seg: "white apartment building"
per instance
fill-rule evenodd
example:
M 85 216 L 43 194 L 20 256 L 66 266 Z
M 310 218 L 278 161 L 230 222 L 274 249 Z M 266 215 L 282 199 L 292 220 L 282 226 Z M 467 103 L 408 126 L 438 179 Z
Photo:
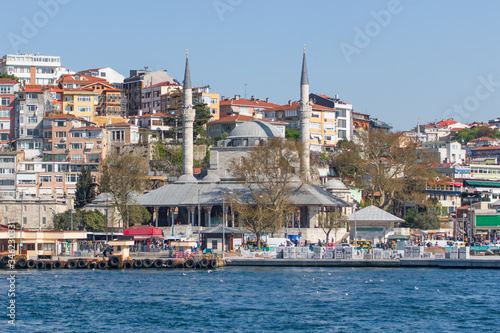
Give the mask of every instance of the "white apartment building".
M 0 66 L 0 74 L 12 74 L 20 79 L 20 83 L 38 85 L 44 85 L 55 84 L 58 78 L 63 74 L 68 74 L 70 73 L 65 67 L 61 66 L 61 61 L 59 56 L 48 56 L 29 54 L 7 54 L 1 59 Z
M 123 89 L 123 82 L 125 78 L 125 76 L 119 73 L 113 69 L 109 67 L 108 67 L 103 68 L 89 69 L 87 70 L 79 71 L 79 73 L 95 77 L 98 77 L 105 80 L 113 85 L 113 87 L 119 89 Z

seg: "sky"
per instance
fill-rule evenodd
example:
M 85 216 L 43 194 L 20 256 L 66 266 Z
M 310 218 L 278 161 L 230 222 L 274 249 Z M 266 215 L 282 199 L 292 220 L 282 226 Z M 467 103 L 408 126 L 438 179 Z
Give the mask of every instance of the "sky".
M 61 57 L 61 64 L 74 71 L 103 67 L 111 67 L 127 77 L 131 69 L 167 70 L 170 75 L 182 83 L 185 63 L 185 53 L 188 48 L 192 83 L 197 86 L 210 84 L 212 91 L 224 96 L 269 97 L 271 102 L 282 104 L 299 99 L 302 52 L 305 44 L 310 88 L 310 92 L 332 96 L 338 94 L 340 99 L 352 104 L 354 110 L 390 123 L 397 130 L 407 130 L 424 123 L 449 118 L 462 122 L 486 121 L 500 117 L 500 44 L 498 40 L 500 29 L 500 2 L 491 0 L 480 1 L 384 0 L 357 1 L 323 0 L 308 1 L 290 0 L 185 0 L 181 1 L 75 0 L 3 0 L 2 5 L 0 55 L 16 53 L 34 53 Z

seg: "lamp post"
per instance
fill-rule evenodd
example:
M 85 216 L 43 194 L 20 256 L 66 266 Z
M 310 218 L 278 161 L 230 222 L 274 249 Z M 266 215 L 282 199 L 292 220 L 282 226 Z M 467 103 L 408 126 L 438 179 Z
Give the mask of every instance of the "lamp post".
M 222 234 L 222 251 L 224 254 L 225 236 L 225 218 L 226 220 L 225 211 L 225 196 L 223 193 L 223 214 L 222 229 L 223 233 Z
M 200 189 L 197 189 L 197 195 L 198 211 L 198 230 L 201 226 L 201 221 L 200 204 Z

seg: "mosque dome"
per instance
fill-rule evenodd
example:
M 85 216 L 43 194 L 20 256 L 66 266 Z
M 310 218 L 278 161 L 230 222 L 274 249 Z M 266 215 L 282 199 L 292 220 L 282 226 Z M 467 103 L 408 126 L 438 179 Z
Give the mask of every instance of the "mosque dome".
M 326 189 L 335 190 L 346 190 L 347 188 L 344 183 L 337 179 L 331 179 L 324 184 L 324 186 Z
M 272 124 L 268 123 L 258 120 L 251 120 L 253 121 L 248 121 L 238 126 L 231 131 L 227 139 L 250 138 L 268 138 L 283 137 L 280 133 Z
M 207 174 L 204 178 L 199 181 L 201 183 L 219 183 L 221 181 L 220 177 L 214 174 Z

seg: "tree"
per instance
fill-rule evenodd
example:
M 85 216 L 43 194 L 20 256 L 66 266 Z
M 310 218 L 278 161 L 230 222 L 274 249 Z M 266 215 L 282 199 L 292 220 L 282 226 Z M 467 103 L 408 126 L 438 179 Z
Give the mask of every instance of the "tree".
M 149 163 L 145 158 L 137 154 L 131 153 L 123 155 L 113 154 L 102 161 L 100 167 L 101 171 L 100 190 L 104 193 L 109 193 L 113 195 L 113 205 L 121 215 L 123 222 L 123 227 L 126 228 L 134 224 L 142 222 L 143 210 L 136 202 L 136 197 L 144 192 L 147 186 L 148 180 Z
M 430 214 L 426 211 L 416 215 L 412 227 L 417 228 L 419 228 L 423 230 L 438 229 L 440 228 L 441 224 L 440 218 L 438 216 Z
M 458 142 L 462 143 L 466 143 L 472 140 L 482 137 L 489 137 L 495 139 L 500 138 L 500 132 L 496 129 L 490 128 L 486 126 L 480 126 L 473 128 L 466 128 L 458 131 L 455 138 Z
M 194 106 L 196 114 L 195 115 L 195 119 L 193 125 L 193 133 L 195 138 L 199 136 L 200 137 L 206 138 L 206 133 L 205 126 L 209 120 L 212 116 L 209 109 L 206 104 L 202 103 L 198 103 Z
M 230 168 L 233 173 L 244 185 L 245 191 L 231 196 L 233 207 L 239 216 L 244 225 L 255 233 L 260 247 L 260 236 L 265 233 L 272 233 L 283 226 L 287 215 L 294 213 L 296 209 L 290 203 L 290 196 L 300 189 L 301 184 L 293 181 L 297 176 L 298 171 L 297 161 L 302 145 L 298 142 L 274 138 L 260 144 L 251 150 L 248 155 L 232 163 Z
M 324 212 L 319 215 L 319 225 L 326 234 L 326 243 L 329 244 L 329 236 L 332 230 L 335 230 L 336 235 L 338 228 L 342 227 L 346 225 L 348 221 L 347 217 L 343 215 L 342 211 L 333 211 L 331 212 Z
M 84 229 L 88 231 L 97 232 L 102 232 L 106 230 L 106 216 L 98 211 L 86 211 L 78 209 L 73 213 L 73 229 L 79 230 Z M 71 209 L 63 213 L 58 214 L 54 217 L 54 230 L 67 230 L 71 229 Z
M 296 129 L 285 128 L 285 138 L 288 139 L 296 141 L 299 141 L 300 139 L 300 131 Z
M 77 182 L 75 196 L 75 208 L 81 208 L 90 203 L 95 199 L 95 185 L 92 179 L 90 168 L 83 166 Z
M 11 79 L 16 81 L 19 82 L 19 78 L 16 76 L 12 74 L 7 74 L 4 73 L 0 74 L 0 79 Z
M 436 177 L 431 165 L 437 162 L 435 158 L 421 150 L 416 142 L 410 140 L 401 133 L 388 133 L 378 130 L 372 129 L 361 132 L 358 142 L 344 141 L 338 147 L 339 153 L 332 159 L 331 164 L 346 184 L 351 187 L 362 189 L 372 204 L 378 203 L 379 207 L 385 210 L 389 208 L 394 212 L 405 202 L 413 201 L 420 205 L 425 205 L 427 195 L 425 190 L 426 182 Z

